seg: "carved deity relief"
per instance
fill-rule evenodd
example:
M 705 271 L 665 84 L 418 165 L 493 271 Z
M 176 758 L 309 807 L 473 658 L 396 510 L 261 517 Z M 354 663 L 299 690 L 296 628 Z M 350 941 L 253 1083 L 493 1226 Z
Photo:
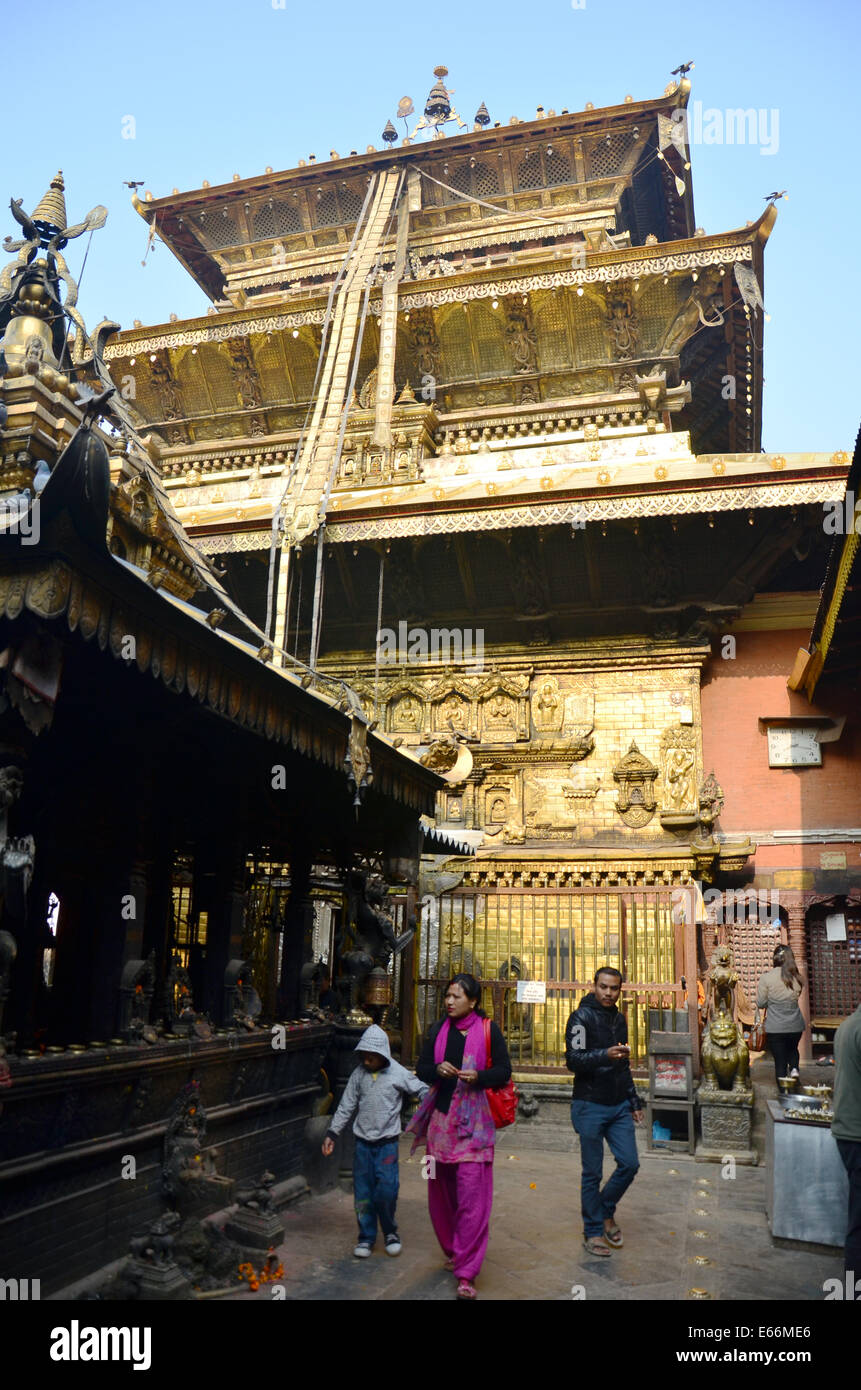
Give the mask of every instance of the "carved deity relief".
M 185 414 L 180 392 L 179 382 L 174 375 L 170 359 L 167 353 L 157 354 L 155 362 L 150 361 L 150 377 L 166 421 L 181 420 Z
M 517 736 L 517 712 L 514 700 L 504 692 L 498 691 L 482 704 L 482 734 L 484 739 L 490 742 L 500 742 L 513 741 Z
M 375 405 L 378 371 L 375 367 L 369 374 L 362 386 L 359 395 L 359 405 L 363 410 L 373 409 Z
M 531 702 L 533 721 L 538 735 L 561 731 L 564 717 L 564 698 L 560 695 L 558 679 L 554 676 L 540 678 Z
M 619 787 L 615 806 L 624 822 L 632 828 L 642 828 L 653 818 L 657 804 L 654 791 L 654 783 L 659 770 L 642 754 L 633 740 L 628 752 L 613 769 L 613 777 Z
M 560 767 L 538 772 L 527 768 L 524 778 L 524 801 L 527 838 L 558 838 L 560 834 L 570 840 L 576 814 L 576 808 L 565 794 L 564 770 Z
M 529 735 L 529 717 L 527 701 L 529 686 L 529 674 L 513 673 L 503 676 L 491 675 L 477 685 L 476 694 L 480 702 L 480 728 L 483 741 L 494 743 L 502 743 L 528 739 Z
M 451 691 L 444 699 L 436 704 L 435 708 L 436 712 L 435 727 L 438 730 L 450 729 L 456 732 L 468 733 L 470 704 L 458 695 L 456 691 Z
M 258 408 L 263 404 L 262 389 L 249 340 L 241 337 L 227 340 L 223 345 L 230 359 L 233 383 L 244 408 Z
M 412 694 L 407 692 L 398 699 L 391 708 L 391 727 L 393 731 L 416 733 L 420 731 L 422 723 L 422 706 L 419 700 Z
M 608 301 L 608 309 L 606 321 L 607 333 L 615 361 L 631 360 L 638 355 L 639 341 L 639 324 L 631 295 L 626 293 L 615 293 Z
M 506 302 L 506 335 L 512 355 L 512 362 L 515 373 L 530 373 L 537 370 L 537 341 L 533 326 L 530 307 L 515 297 L 510 297 Z
M 484 831 L 491 836 L 496 836 L 516 818 L 517 808 L 516 778 L 499 778 L 481 789 L 479 805 Z
M 407 342 L 412 354 L 418 381 L 429 377 L 435 379 L 439 378 L 439 344 L 431 310 L 427 308 L 414 311 L 411 317 Z M 422 399 L 434 399 L 428 395 Z
M 463 801 L 461 797 L 457 796 L 450 796 L 447 798 L 446 811 L 446 820 L 458 821 L 463 819 Z
M 664 731 L 661 742 L 664 797 L 663 810 L 672 814 L 684 814 L 698 811 L 696 754 L 697 750 L 697 733 L 692 727 L 677 726 Z

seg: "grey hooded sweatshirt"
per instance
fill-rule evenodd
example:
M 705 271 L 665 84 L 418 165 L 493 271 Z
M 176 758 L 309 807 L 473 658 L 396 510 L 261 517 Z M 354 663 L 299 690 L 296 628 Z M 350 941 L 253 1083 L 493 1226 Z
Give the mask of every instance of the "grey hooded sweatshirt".
M 354 1116 L 353 1133 L 359 1139 L 373 1143 L 397 1139 L 401 1132 L 401 1113 L 405 1095 L 423 1097 L 429 1088 L 392 1058 L 388 1038 L 382 1028 L 372 1024 L 363 1034 L 355 1050 L 380 1054 L 386 1059 L 386 1066 L 372 1073 L 360 1062 L 351 1074 L 328 1131 L 328 1136 L 336 1137 Z

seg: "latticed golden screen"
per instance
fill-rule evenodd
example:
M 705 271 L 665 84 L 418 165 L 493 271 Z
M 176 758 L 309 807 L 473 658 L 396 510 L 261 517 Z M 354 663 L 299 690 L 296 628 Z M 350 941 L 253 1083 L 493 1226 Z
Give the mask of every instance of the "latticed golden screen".
M 589 988 L 598 968 L 607 965 L 620 969 L 626 982 L 624 998 L 633 1057 L 638 1060 L 646 1053 L 649 1008 L 667 1008 L 673 1004 L 667 988 L 677 985 L 673 925 L 669 901 L 657 895 L 500 891 L 488 893 L 457 893 L 426 901 L 418 955 L 417 1021 L 422 1035 L 433 1020 L 442 1015 L 445 983 L 460 970 L 476 975 L 484 989 L 483 1005 L 502 1025 L 515 1067 L 564 1067 L 564 1028 L 570 1013 Z M 517 1003 L 516 981 L 541 981 L 547 986 L 545 1003 Z

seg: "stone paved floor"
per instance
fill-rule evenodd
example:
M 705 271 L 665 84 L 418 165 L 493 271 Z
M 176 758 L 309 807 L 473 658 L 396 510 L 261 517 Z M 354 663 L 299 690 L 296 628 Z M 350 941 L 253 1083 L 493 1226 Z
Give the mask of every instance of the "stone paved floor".
M 642 1155 L 640 1173 L 616 1213 L 627 1244 L 608 1259 L 590 1258 L 582 1247 L 579 1214 L 580 1153 L 573 1133 L 569 1152 L 537 1152 L 518 1145 L 516 1128 L 500 1135 L 495 1166 L 495 1195 L 489 1251 L 476 1287 L 482 1300 L 571 1300 L 573 1286 L 581 1286 L 586 1300 L 686 1300 L 692 1288 L 704 1289 L 715 1300 L 822 1300 L 824 1279 L 842 1274 L 842 1253 L 827 1255 L 773 1246 L 764 1211 L 765 1169 L 737 1167 L 735 1180 L 722 1179 L 719 1165 L 697 1163 L 685 1154 Z M 307 1199 L 285 1211 L 286 1235 L 281 1251 L 287 1300 L 452 1300 L 455 1281 L 442 1267 L 442 1257 L 430 1227 L 419 1155 L 410 1160 L 408 1139 L 401 1143 L 399 1220 L 403 1249 L 399 1258 L 386 1257 L 379 1240 L 372 1258 L 359 1262 L 351 1254 L 356 1235 L 351 1194 L 337 1190 Z M 233 1295 L 238 1301 L 271 1297 L 265 1286 L 256 1295 L 247 1290 Z M 702 1255 L 712 1262 L 704 1266 L 693 1262 Z M 613 1162 L 607 1154 L 605 1176 Z

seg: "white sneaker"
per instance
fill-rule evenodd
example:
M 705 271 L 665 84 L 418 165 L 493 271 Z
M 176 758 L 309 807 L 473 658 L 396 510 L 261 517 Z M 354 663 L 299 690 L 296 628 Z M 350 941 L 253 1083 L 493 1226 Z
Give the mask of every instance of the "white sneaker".
M 797 1068 L 793 1068 L 791 1072 L 790 1071 L 790 1076 L 794 1078 L 799 1078 L 799 1072 Z
M 354 1249 L 353 1254 L 355 1258 L 366 1258 L 371 1256 L 372 1252 L 372 1247 L 366 1243 L 362 1242 L 359 1242 Z
M 386 1253 L 390 1256 L 398 1256 L 401 1252 L 402 1247 L 397 1235 L 393 1234 L 386 1237 L 385 1244 Z

